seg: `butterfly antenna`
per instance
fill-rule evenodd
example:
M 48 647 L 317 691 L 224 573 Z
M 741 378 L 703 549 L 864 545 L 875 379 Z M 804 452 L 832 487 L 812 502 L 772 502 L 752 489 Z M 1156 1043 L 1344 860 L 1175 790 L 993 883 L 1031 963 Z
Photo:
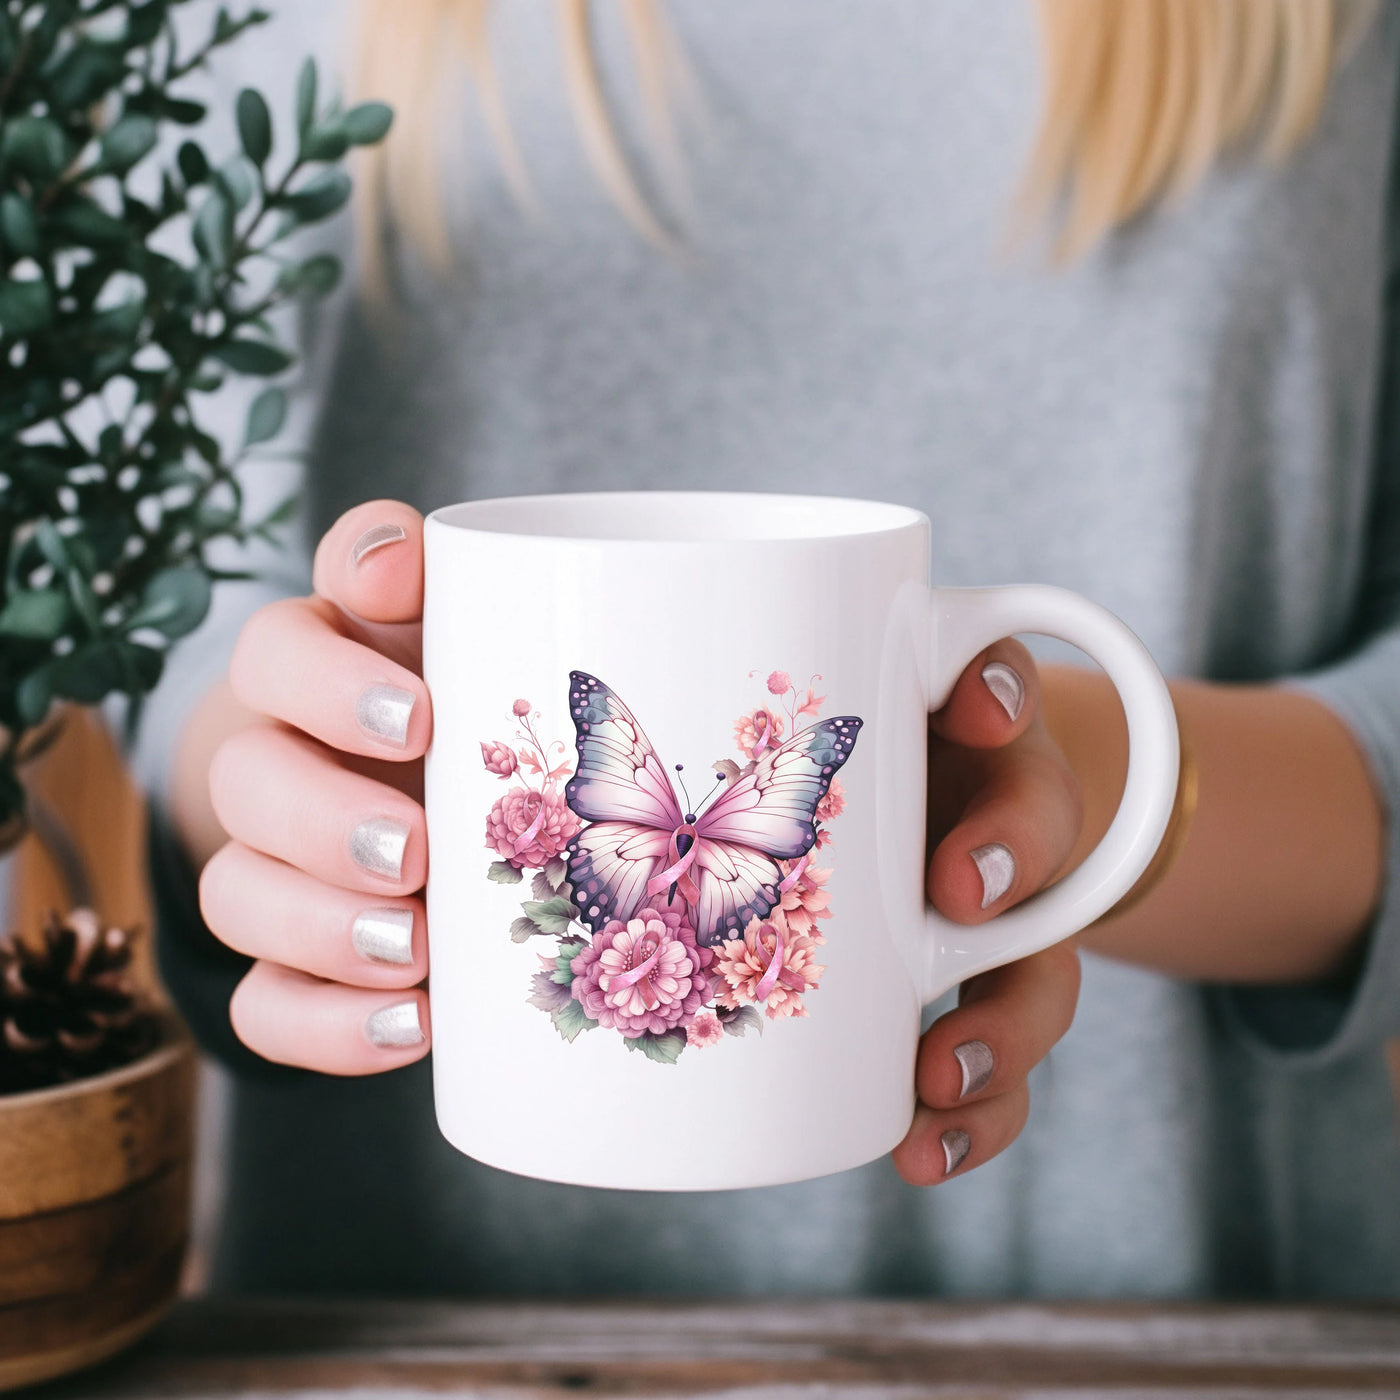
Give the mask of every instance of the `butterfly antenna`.
M 674 765 L 686 802 L 686 812 L 693 812 L 693 811 L 683 777 L 683 764 Z
M 714 797 L 719 786 L 725 782 L 725 774 L 721 771 L 716 770 L 715 775 L 715 781 L 710 791 L 703 800 L 701 806 L 700 810 L 703 811 Z

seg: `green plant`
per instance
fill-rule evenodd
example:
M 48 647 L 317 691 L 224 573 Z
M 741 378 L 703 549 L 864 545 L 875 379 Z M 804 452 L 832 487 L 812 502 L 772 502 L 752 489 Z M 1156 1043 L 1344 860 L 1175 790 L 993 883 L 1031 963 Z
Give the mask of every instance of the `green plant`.
M 341 274 L 334 256 L 291 257 L 284 242 L 298 229 L 330 217 L 348 201 L 352 185 L 338 163 L 350 147 L 381 140 L 392 118 L 384 104 L 319 104 L 315 64 L 303 65 L 296 90 L 296 128 L 273 161 L 274 127 L 265 98 L 251 88 L 238 93 L 235 112 L 241 149 L 217 160 L 198 139 L 207 109 L 181 86 L 220 49 L 269 17 L 256 9 L 234 16 L 221 8 L 203 41 L 182 52 L 172 14 L 189 0 L 0 0 L 0 831 L 18 832 L 24 805 L 17 763 L 56 700 L 96 703 L 115 692 L 137 705 L 160 677 L 167 647 L 201 623 L 219 573 L 207 553 L 216 541 L 267 535 L 288 512 L 288 504 L 261 520 L 247 518 L 234 468 L 245 452 L 277 435 L 287 406 L 283 388 L 270 384 L 251 401 L 242 448 L 230 455 L 200 423 L 207 399 L 230 376 L 276 377 L 294 362 L 266 319 L 283 302 L 328 294 Z

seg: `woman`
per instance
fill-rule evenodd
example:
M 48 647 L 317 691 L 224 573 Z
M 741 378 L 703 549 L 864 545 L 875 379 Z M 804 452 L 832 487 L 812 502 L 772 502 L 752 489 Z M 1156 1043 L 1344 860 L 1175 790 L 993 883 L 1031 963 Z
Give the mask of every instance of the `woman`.
M 667 8 L 708 118 L 677 142 L 662 93 L 675 60 L 650 5 L 583 6 L 503 8 L 487 39 L 480 3 L 425 0 L 368 9 L 364 88 L 400 109 L 395 148 L 374 175 L 402 237 L 384 247 L 374 213 L 360 228 L 367 286 L 397 277 L 398 310 L 349 310 L 319 406 L 307 499 L 318 529 L 313 596 L 266 604 L 242 628 L 230 671 L 184 722 L 170 769 L 174 837 L 197 865 L 210 938 L 191 913 L 164 930 L 166 975 L 203 1034 L 238 1066 L 230 1199 L 216 1282 L 256 1290 L 698 1293 L 1387 1294 L 1400 1282 L 1395 1140 L 1382 1045 L 1400 1026 L 1400 932 L 1387 813 L 1400 786 L 1400 478 L 1386 410 L 1397 25 L 1388 13 L 1355 37 L 1353 7 L 1317 0 L 980 3 Z M 431 1123 L 421 883 L 428 859 L 416 784 L 432 714 L 414 663 L 422 582 L 418 508 L 477 494 L 657 485 L 853 493 L 915 504 L 932 516 L 939 583 L 1045 580 L 1078 589 L 1123 616 L 1163 664 L 1199 771 L 1199 807 L 1185 847 L 1138 899 L 1083 935 L 1084 972 L 1067 946 L 978 979 L 927 1030 L 914 1072 L 921 1106 L 893 1162 L 794 1187 L 704 1197 L 585 1192 L 496 1174 L 451 1152 Z M 934 720 L 932 901 L 968 924 L 997 915 L 1073 865 L 1108 824 L 1125 762 L 1117 709 L 1101 677 L 1007 639 L 974 661 Z M 429 58 L 461 42 L 476 94 L 460 119 L 431 99 Z M 1017 178 L 1031 149 L 1023 215 L 1050 232 L 1050 255 L 1003 252 Z M 382 815 L 402 824 L 405 839 L 357 863 L 353 833 Z M 446 125 L 470 148 L 431 160 L 431 136 Z M 167 834 L 163 878 L 173 899 L 180 865 Z

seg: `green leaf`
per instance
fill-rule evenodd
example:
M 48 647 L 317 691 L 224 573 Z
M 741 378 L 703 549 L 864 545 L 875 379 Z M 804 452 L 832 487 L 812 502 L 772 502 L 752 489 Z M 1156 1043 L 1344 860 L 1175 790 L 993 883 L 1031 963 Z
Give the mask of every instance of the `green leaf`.
M 222 165 L 214 177 L 216 185 L 232 205 L 235 211 L 242 211 L 253 197 L 255 187 L 254 178 L 247 161 L 242 156 L 235 156 Z
M 639 1037 L 624 1037 L 628 1050 L 641 1051 L 648 1059 L 661 1064 L 675 1064 L 686 1047 L 686 1038 L 683 1032 L 669 1032 L 663 1035 L 655 1035 L 648 1032 Z
M 585 940 L 575 938 L 561 941 L 556 952 L 555 967 L 550 976 L 550 980 L 562 986 L 570 986 L 575 978 L 571 962 L 589 946 Z
M 0 634 L 23 639 L 50 641 L 61 635 L 71 615 L 70 605 L 66 592 L 54 589 L 44 589 L 17 593 L 11 597 L 0 615 Z
M 20 721 L 27 726 L 38 725 L 46 715 L 52 695 L 48 674 L 49 667 L 44 666 L 23 677 L 16 689 L 15 699 Z
M 173 640 L 195 629 L 207 614 L 211 596 L 211 587 L 208 577 L 200 567 L 178 566 L 159 570 L 147 583 L 138 606 L 126 619 L 124 626 L 128 632 L 143 628 L 154 628 Z
M 502 861 L 495 861 L 488 867 L 487 878 L 495 883 L 504 884 L 516 884 L 521 882 L 522 875 L 520 870 L 508 862 Z
M 32 204 L 20 194 L 7 191 L 0 199 L 0 233 L 3 237 L 7 251 L 18 256 L 33 256 L 39 249 L 39 230 Z
M 175 98 L 166 98 L 162 105 L 167 116 L 177 124 L 191 126 L 202 122 L 207 114 L 207 109 L 204 104 L 191 100 Z
M 522 909 L 525 915 L 535 921 L 543 931 L 553 934 L 562 934 L 567 932 L 578 911 L 572 903 L 560 896 L 556 896 L 546 901 L 526 901 L 522 903 Z
M 154 41 L 159 33 L 168 9 L 168 0 L 151 0 L 145 4 L 132 4 L 128 12 L 125 39 L 128 46 L 145 46 Z
M 157 140 L 157 125 L 150 117 L 138 115 L 125 115 L 102 136 L 100 144 L 102 170 L 123 174 L 129 170 L 155 147 Z
M 349 199 L 351 192 L 351 180 L 343 170 L 332 168 L 320 173 L 299 190 L 283 197 L 283 206 L 301 223 L 311 223 L 324 219 L 341 208 Z
M 0 332 L 19 337 L 30 335 L 46 326 L 52 317 L 52 303 L 48 287 L 42 280 L 35 279 L 30 281 L 0 280 Z
M 241 144 L 246 155 L 261 169 L 271 152 L 272 138 L 272 126 L 270 113 L 266 101 L 254 88 L 244 88 L 239 92 L 236 102 L 236 118 Z
M 70 158 L 69 145 L 60 126 L 48 116 L 25 114 L 6 119 L 0 134 L 0 156 L 35 181 L 46 183 L 63 170 Z
M 315 125 L 303 137 L 299 156 L 306 161 L 332 161 L 340 159 L 352 143 L 340 120 Z
M 195 217 L 192 236 L 197 250 L 214 267 L 220 269 L 226 266 L 233 238 L 233 210 L 228 200 L 216 189 L 209 193 Z
M 317 89 L 317 73 L 314 59 L 307 57 L 303 63 L 298 76 L 296 92 L 296 117 L 299 138 L 304 139 L 314 123 Z
M 193 141 L 185 141 L 180 146 L 177 155 L 177 162 L 181 175 L 187 186 L 192 187 L 204 182 L 209 177 L 210 167 L 209 162 L 201 146 Z
M 68 236 L 71 241 L 84 246 L 107 247 L 125 244 L 135 240 L 135 230 L 119 219 L 112 216 L 85 196 L 66 200 L 49 215 L 49 226 Z
M 340 120 L 351 144 L 358 146 L 374 144 L 381 140 L 389 131 L 393 118 L 393 110 L 386 103 L 375 101 L 361 102 L 350 109 Z
M 720 1011 L 719 1016 L 723 1030 L 728 1034 L 741 1037 L 750 1029 L 756 1029 L 761 1036 L 763 1029 L 762 1018 L 756 1007 L 750 1005 L 741 1007 L 732 1012 Z
M 566 1042 L 572 1043 L 582 1031 L 596 1028 L 599 1023 L 589 1018 L 584 1011 L 580 1003 L 571 998 L 566 1004 L 551 1013 L 551 1019 L 555 1027 Z
M 279 289 L 290 294 L 301 294 L 318 297 L 328 294 L 338 283 L 342 272 L 340 260 L 332 254 L 319 254 L 299 263 L 287 264 L 278 275 L 277 284 Z
M 515 919 L 510 926 L 510 934 L 513 942 L 522 943 L 537 935 L 541 935 L 545 932 L 528 917 L 521 916 Z
M 124 56 L 117 45 L 80 39 L 67 50 L 59 61 L 50 68 L 46 76 L 56 107 L 69 110 L 89 106 L 122 81 L 125 71 Z
M 145 314 L 145 300 L 138 297 L 94 315 L 90 324 L 91 333 L 95 339 L 106 341 L 110 340 L 129 341 L 134 337 L 139 329 Z
M 245 434 L 245 447 L 272 439 L 280 430 L 285 419 L 287 400 L 285 391 L 277 386 L 270 386 L 262 391 L 253 401 L 249 409 Z
M 211 348 L 209 354 L 237 372 L 255 375 L 270 375 L 278 373 L 288 367 L 293 361 L 293 356 L 281 347 L 264 342 L 240 339 L 222 343 Z

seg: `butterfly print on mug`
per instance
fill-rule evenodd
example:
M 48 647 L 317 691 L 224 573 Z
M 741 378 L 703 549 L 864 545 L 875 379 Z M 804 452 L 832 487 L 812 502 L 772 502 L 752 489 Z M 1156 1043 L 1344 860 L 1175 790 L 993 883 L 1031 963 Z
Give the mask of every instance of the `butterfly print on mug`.
M 714 782 L 692 803 L 683 766 L 665 767 L 632 711 L 604 681 L 582 670 L 569 673 L 568 705 L 575 732 L 574 760 L 561 740 L 545 743 L 538 735 L 539 713 L 524 699 L 514 702 L 515 739 L 481 743 L 487 771 L 516 784 L 494 804 L 487 822 L 487 844 L 499 857 L 487 874 L 500 883 L 518 883 L 532 869 L 531 894 L 510 929 L 514 940 L 554 939 L 533 980 L 529 1001 L 548 1013 L 566 1041 L 599 1026 L 620 1032 L 627 1047 L 672 1064 L 686 1047 L 703 1047 L 777 1019 L 808 1015 L 804 998 L 817 989 L 824 967 L 817 961 L 824 937 L 816 921 L 829 918 L 830 826 L 846 805 L 838 770 L 850 759 L 863 721 L 849 714 L 821 720 L 816 676 L 802 690 L 781 670 L 767 675 L 762 701 L 733 722 L 738 759 L 722 757 L 708 766 Z

